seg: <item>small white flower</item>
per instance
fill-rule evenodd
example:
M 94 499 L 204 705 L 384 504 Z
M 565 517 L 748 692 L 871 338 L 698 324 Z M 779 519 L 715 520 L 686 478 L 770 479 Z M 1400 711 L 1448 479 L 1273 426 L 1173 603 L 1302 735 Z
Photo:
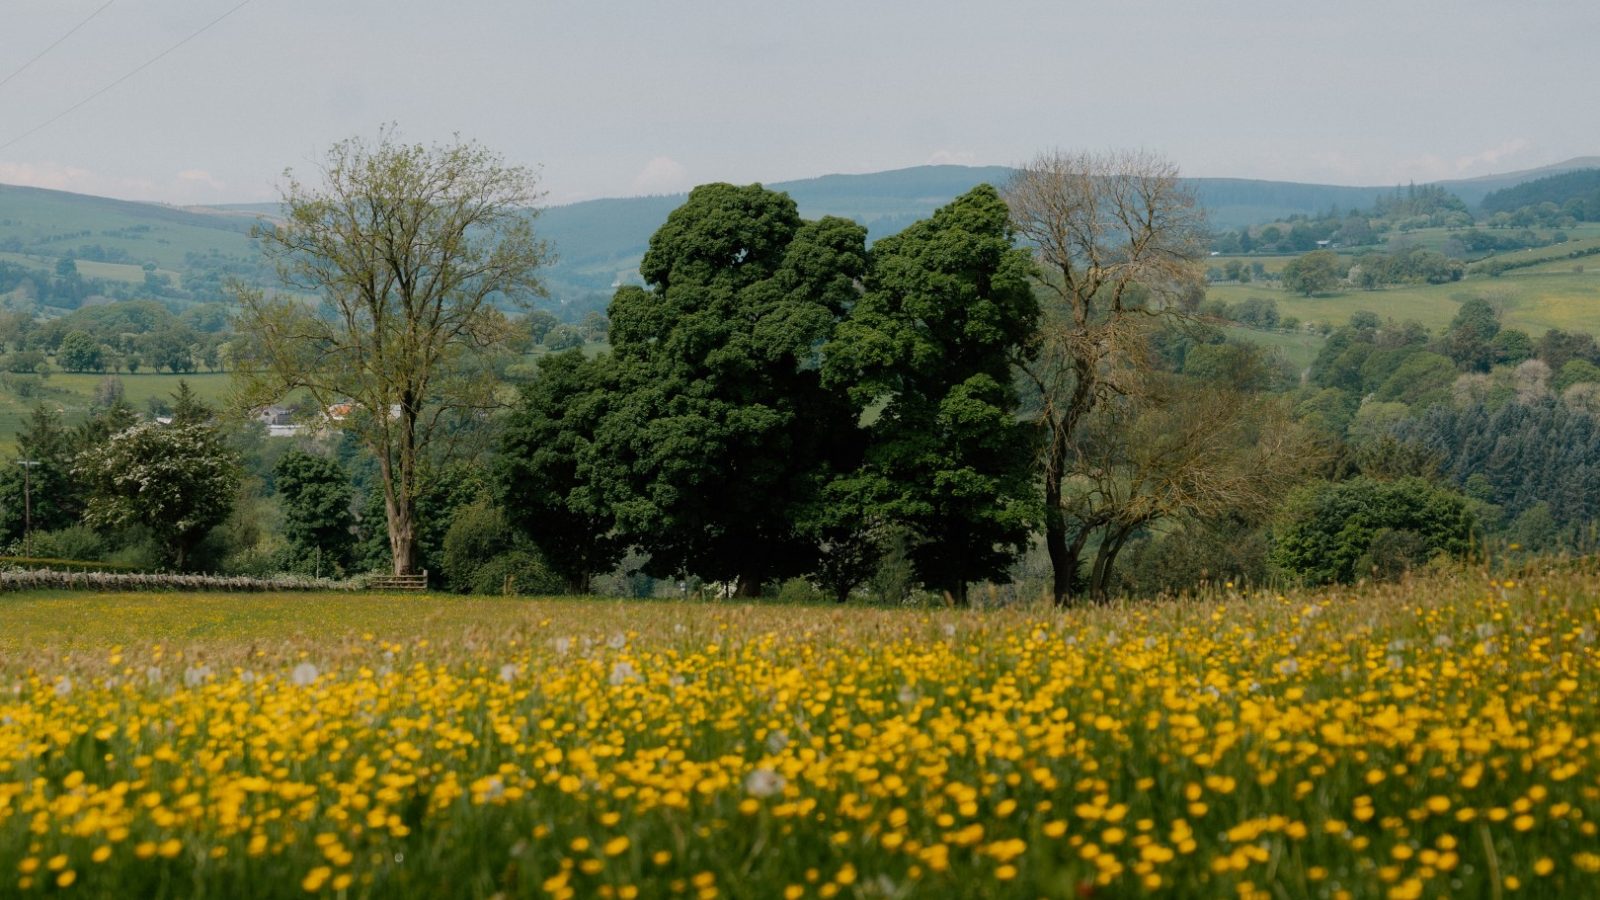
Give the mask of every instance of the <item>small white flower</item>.
M 558 637 L 553 642 L 553 646 L 557 655 L 564 656 L 569 652 L 572 643 L 570 637 Z
M 1474 627 L 1477 635 L 1480 639 L 1486 639 L 1496 635 L 1496 629 L 1494 625 L 1490 623 L 1481 623 Z
M 943 632 L 947 638 L 951 638 L 955 637 L 957 629 L 953 623 L 945 623 L 942 628 Z
M 502 682 L 510 682 L 514 681 L 517 675 L 517 665 L 508 663 L 501 666 L 499 670 L 499 677 Z
M 73 684 L 70 678 L 66 676 L 62 676 L 55 684 L 53 688 L 54 694 L 58 697 L 66 697 L 72 692 Z
M 625 634 L 619 632 L 611 635 L 606 644 L 613 650 L 620 650 L 626 645 L 627 639 Z
M 305 686 L 313 684 L 317 679 L 319 674 L 316 666 L 308 662 L 302 662 L 293 669 L 291 675 L 291 682 L 298 686 Z
M 1290 657 L 1280 661 L 1277 667 L 1280 673 L 1286 675 L 1293 675 L 1298 673 L 1300 669 L 1300 665 L 1297 659 Z
M 914 688 L 909 685 L 902 685 L 897 692 L 897 701 L 903 705 L 910 705 L 916 702 L 919 698 L 919 694 Z
M 1152 635 L 1145 638 L 1143 642 L 1143 648 L 1147 650 L 1154 649 L 1157 645 L 1157 639 Z
M 164 677 L 162 671 L 159 667 L 151 665 L 147 667 L 145 671 L 146 682 L 150 685 L 155 685 L 160 683 Z
M 184 682 L 186 687 L 192 688 L 200 685 L 211 678 L 212 673 L 209 667 L 205 665 L 186 667 L 184 674 Z
M 504 794 L 504 785 L 501 779 L 496 776 L 491 776 L 488 780 L 483 793 L 484 800 L 489 801 L 499 800 Z
M 668 684 L 673 687 L 680 687 L 686 684 L 686 679 L 680 673 L 674 672 L 668 677 Z
M 1401 671 L 1404 667 L 1404 658 L 1397 654 L 1390 654 L 1387 658 L 1387 663 L 1390 669 L 1394 671 Z
M 245 670 L 239 674 L 239 681 L 244 684 L 249 685 L 255 683 L 257 679 L 256 674 L 251 670 Z
M 1433 641 L 1433 645 L 1438 648 L 1447 648 L 1453 646 L 1453 640 L 1448 634 L 1440 634 L 1435 637 Z
M 759 798 L 769 797 L 782 791 L 786 785 L 786 780 L 780 775 L 768 768 L 761 768 L 750 771 L 745 780 L 745 789 L 750 795 Z

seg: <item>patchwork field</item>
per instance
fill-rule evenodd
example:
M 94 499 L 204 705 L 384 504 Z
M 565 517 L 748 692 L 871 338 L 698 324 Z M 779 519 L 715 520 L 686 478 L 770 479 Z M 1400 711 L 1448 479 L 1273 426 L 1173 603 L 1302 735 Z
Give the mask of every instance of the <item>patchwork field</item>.
M 220 896 L 877 897 L 1102 897 L 1157 892 L 1190 897 L 1600 896 L 1600 699 L 1592 689 L 1600 672 L 1600 579 L 1571 577 L 1534 584 L 1447 579 L 1390 589 L 1061 612 L 1043 608 L 972 611 L 341 595 L 24 594 L 0 597 L 0 893 L 70 892 L 106 897 Z

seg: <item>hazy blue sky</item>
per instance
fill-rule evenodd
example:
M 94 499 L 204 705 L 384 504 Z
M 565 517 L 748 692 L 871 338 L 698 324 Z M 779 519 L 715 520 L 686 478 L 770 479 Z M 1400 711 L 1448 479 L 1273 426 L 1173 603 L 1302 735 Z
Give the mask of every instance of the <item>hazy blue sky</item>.
M 774 181 L 837 172 L 864 172 L 936 162 L 1015 164 L 1043 148 L 1145 147 L 1166 153 L 1187 173 L 1372 185 L 1465 176 L 1537 166 L 1600 151 L 1593 58 L 1600 8 L 1595 0 L 1458 0 L 1158 2 L 755 2 L 529 2 L 525 0 L 253 0 L 219 24 L 84 107 L 0 152 L 0 181 L 180 203 L 270 199 L 286 165 L 304 169 L 330 142 L 395 120 L 410 139 L 473 136 L 518 162 L 541 165 L 549 202 L 679 190 L 707 180 Z M 0 146 L 139 66 L 235 5 L 239 0 L 115 0 L 98 17 L 0 89 Z M 104 4 L 106 0 L 6 0 L 0 10 L 0 80 Z

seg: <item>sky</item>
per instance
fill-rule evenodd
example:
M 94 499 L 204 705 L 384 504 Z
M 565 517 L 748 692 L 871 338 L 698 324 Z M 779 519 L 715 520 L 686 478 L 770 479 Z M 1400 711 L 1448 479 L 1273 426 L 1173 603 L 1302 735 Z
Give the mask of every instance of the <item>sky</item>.
M 683 0 L 563 2 L 496 0 L 109 0 L 6 0 L 0 15 L 0 182 L 180 204 L 273 200 L 288 168 L 309 174 L 330 143 L 394 123 L 408 140 L 477 139 L 512 162 L 537 167 L 550 205 L 598 197 L 677 192 L 706 181 L 765 182 L 938 163 L 1017 164 L 1046 149 L 1146 148 L 1169 157 L 1187 174 L 1381 186 L 1506 172 L 1600 153 L 1592 56 L 1600 9 L 1593 0 L 1323 0 L 946 2 Z

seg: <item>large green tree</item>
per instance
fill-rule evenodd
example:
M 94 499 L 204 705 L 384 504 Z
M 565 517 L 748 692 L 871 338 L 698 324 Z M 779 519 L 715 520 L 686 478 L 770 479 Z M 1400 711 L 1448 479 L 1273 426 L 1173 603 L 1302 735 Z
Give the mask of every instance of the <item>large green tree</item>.
M 853 302 L 867 267 L 865 228 L 840 218 L 803 222 L 791 197 L 756 185 L 711 184 L 696 188 L 653 236 L 640 269 L 647 286 L 619 289 L 609 309 L 614 389 L 609 408 L 597 424 L 593 440 L 607 455 L 603 503 L 612 510 L 621 536 L 650 555 L 645 571 L 661 577 L 690 572 L 710 580 L 735 583 L 739 595 L 754 595 L 765 582 L 810 571 L 816 565 L 818 542 L 813 525 L 825 485 L 859 461 L 857 414 L 842 391 L 823 386 L 818 351 Z
M 921 582 L 964 602 L 968 583 L 980 579 L 1006 580 L 1008 568 L 1026 544 L 1037 507 L 1031 473 L 1032 429 L 1016 420 L 1017 402 L 1010 365 L 1035 328 L 1039 310 L 1029 281 L 1033 268 L 1026 250 L 1015 248 L 1006 205 L 992 186 L 980 185 L 926 219 L 875 244 L 863 295 L 822 352 L 827 383 L 846 389 L 861 412 L 878 411 L 868 429 L 869 443 L 864 466 L 829 489 L 835 502 L 911 529 L 917 540 L 910 557 Z

